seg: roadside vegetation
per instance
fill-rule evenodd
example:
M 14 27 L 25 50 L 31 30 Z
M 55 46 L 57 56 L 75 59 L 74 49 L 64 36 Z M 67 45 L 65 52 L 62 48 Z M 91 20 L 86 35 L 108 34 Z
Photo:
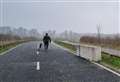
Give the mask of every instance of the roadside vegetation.
M 9 49 L 14 47 L 19 44 L 23 42 L 14 42 L 16 43 L 7 44 L 9 45 L 0 46 L 0 53 L 5 52 L 3 51 L 9 50 Z
M 102 52 L 102 59 L 100 63 L 110 68 L 120 72 L 120 57 L 113 56 L 107 53 Z
M 107 53 L 101 52 L 102 56 L 102 60 L 100 61 L 100 65 L 101 64 L 107 67 L 116 71 L 120 72 L 120 57 L 113 56 Z M 68 44 L 60 41 L 56 41 L 54 42 L 62 46 L 71 50 L 75 52 L 76 50 L 76 48 L 72 45 L 68 43 Z
M 110 36 L 110 35 L 106 37 L 98 37 L 100 38 L 93 36 L 84 36 L 80 38 L 80 42 L 84 44 L 96 45 L 107 48 L 117 49 L 120 50 L 120 39 L 119 35 Z
M 18 36 L 16 36 L 5 34 L 0 34 L 0 53 L 1 53 L 13 47 L 14 47 L 19 44 L 30 41 L 34 40 L 38 40 L 36 38 L 32 37 L 26 37 L 22 38 Z
M 64 47 L 69 49 L 74 52 L 76 51 L 76 50 L 75 46 L 74 46 L 70 44 L 65 43 L 60 41 L 56 41 L 54 42 Z

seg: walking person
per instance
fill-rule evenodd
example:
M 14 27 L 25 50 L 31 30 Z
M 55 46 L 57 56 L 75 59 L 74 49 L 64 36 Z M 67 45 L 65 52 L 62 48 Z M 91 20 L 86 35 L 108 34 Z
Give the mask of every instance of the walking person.
M 46 33 L 43 39 L 44 47 L 45 50 L 48 50 L 49 44 L 50 42 L 51 44 L 51 37 L 47 34 L 49 33 Z

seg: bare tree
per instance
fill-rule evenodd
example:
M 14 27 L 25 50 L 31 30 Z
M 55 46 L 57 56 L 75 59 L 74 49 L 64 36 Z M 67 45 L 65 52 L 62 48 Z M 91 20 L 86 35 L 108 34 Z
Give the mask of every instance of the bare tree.
M 97 26 L 97 31 L 98 35 L 97 33 L 98 38 L 98 42 L 101 46 L 101 25 L 99 23 Z

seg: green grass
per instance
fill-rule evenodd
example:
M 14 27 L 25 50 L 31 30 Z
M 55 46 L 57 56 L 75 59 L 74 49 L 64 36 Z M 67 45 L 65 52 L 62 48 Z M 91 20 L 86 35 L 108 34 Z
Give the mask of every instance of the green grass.
M 113 68 L 120 69 L 120 57 L 111 56 L 110 54 L 104 53 L 102 51 L 102 61 L 100 61 L 106 64 L 107 64 Z
M 17 45 L 22 43 L 26 41 L 19 41 L 14 43 L 13 43 L 2 46 L 0 46 L 0 53 L 4 52 L 16 46 Z
M 13 47 L 16 47 L 14 46 L 8 46 L 6 47 L 2 48 L 4 47 L 0 47 L 0 53 L 4 52 L 4 51 L 8 50 Z
M 76 51 L 76 47 L 70 44 L 65 43 L 60 41 L 56 41 L 54 42 L 64 47 L 69 49 L 74 52 Z

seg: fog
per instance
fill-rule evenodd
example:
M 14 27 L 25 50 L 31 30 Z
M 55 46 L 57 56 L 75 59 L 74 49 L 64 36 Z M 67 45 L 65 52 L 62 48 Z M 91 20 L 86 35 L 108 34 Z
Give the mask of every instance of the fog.
M 102 33 L 109 34 L 114 33 L 118 33 L 120 29 L 119 28 L 119 7 L 120 7 L 118 2 L 114 0 L 105 1 L 104 3 L 104 0 L 101 1 L 101 0 L 94 1 L 96 0 L 89 1 L 87 0 L 82 2 L 78 1 L 73 1 L 73 2 L 66 0 L 66 2 L 64 1 L 56 1 L 56 0 L 43 2 L 36 0 L 37 1 L 29 0 L 3 0 L 5 1 L 0 0 L 2 1 L 0 5 L 1 9 L 0 17 L 1 21 L 0 26 L 8 26 L 17 28 L 22 27 L 29 29 L 33 28 L 37 29 L 41 32 L 42 31 L 52 30 L 56 30 L 58 32 L 62 32 L 65 30 L 70 30 L 74 32 L 81 33 L 96 33 L 97 31 L 97 26 L 100 26 L 101 30 Z

